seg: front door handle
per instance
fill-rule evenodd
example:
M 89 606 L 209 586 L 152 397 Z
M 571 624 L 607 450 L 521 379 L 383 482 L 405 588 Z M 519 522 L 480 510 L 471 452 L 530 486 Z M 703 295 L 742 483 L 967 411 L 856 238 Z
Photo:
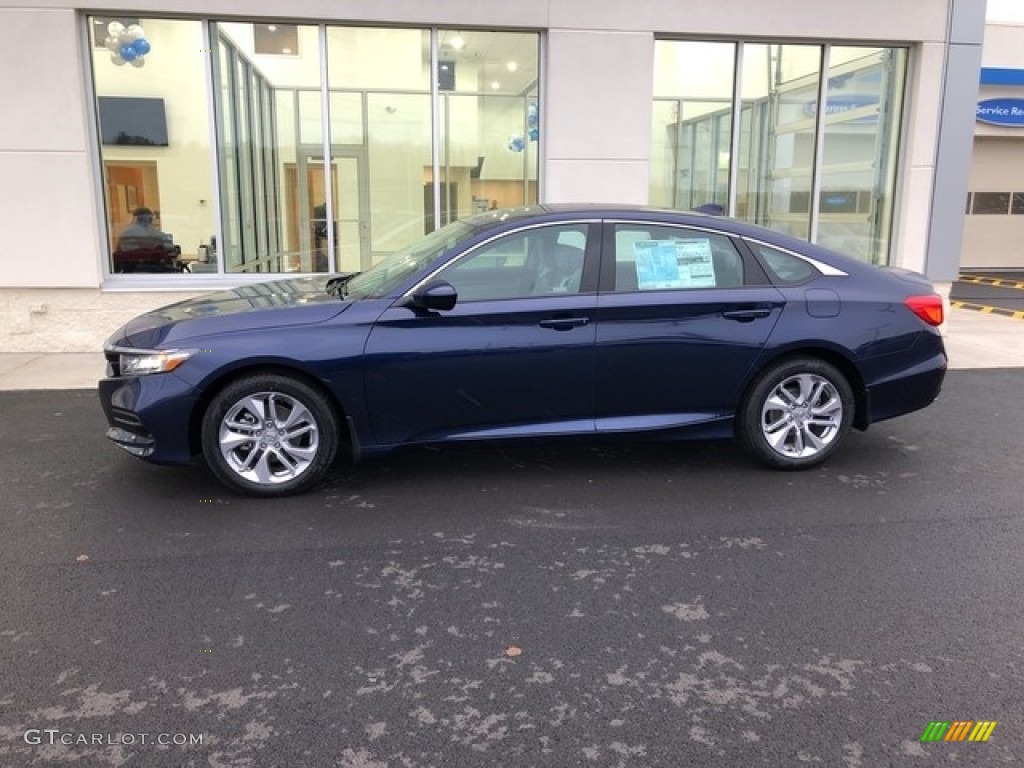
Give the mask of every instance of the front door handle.
M 539 321 L 540 327 L 560 331 L 567 331 L 573 328 L 585 326 L 589 323 L 589 318 L 583 317 L 567 317 L 565 318 L 556 318 Z
M 756 319 L 770 316 L 772 310 L 769 308 L 750 308 L 746 309 L 726 311 L 722 313 L 722 317 L 740 322 L 750 322 Z

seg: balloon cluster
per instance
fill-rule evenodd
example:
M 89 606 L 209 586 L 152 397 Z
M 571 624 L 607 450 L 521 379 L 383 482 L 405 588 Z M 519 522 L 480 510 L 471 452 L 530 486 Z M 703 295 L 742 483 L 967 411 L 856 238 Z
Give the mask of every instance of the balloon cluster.
M 104 41 L 105 47 L 111 51 L 111 62 L 117 66 L 122 66 L 128 63 L 135 67 L 142 67 L 145 63 L 145 57 L 151 50 L 151 45 L 145 37 L 144 29 L 138 24 L 127 26 L 117 21 L 112 21 L 107 28 L 108 35 Z
M 538 107 L 534 102 L 528 105 L 527 118 L 527 140 L 533 143 L 539 139 L 539 118 Z M 524 151 L 527 142 L 522 135 L 515 135 L 510 137 L 507 146 L 510 151 L 518 153 Z

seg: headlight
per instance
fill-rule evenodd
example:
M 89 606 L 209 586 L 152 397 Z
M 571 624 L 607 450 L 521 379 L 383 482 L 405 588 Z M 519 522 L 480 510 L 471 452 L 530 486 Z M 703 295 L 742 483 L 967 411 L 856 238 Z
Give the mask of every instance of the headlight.
M 135 351 L 126 351 L 118 350 L 120 372 L 121 376 L 136 376 L 173 371 L 175 369 L 195 354 L 197 350 Z

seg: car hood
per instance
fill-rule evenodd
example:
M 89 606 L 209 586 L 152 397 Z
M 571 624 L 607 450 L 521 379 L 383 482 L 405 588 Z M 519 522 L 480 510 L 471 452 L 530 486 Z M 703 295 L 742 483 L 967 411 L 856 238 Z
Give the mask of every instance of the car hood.
M 233 289 L 207 294 L 159 308 L 134 318 L 115 332 L 107 341 L 107 345 L 137 348 L 155 348 L 214 333 L 261 329 L 323 322 L 343 312 L 352 304 L 326 293 L 326 283 L 330 276 L 316 276 L 245 285 Z

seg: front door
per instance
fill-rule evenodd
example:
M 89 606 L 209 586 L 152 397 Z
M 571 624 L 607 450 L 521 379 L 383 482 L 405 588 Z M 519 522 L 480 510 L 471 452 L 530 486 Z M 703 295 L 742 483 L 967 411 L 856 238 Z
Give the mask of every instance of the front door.
M 375 440 L 384 445 L 440 439 L 566 434 L 592 431 L 594 410 L 594 358 L 597 249 L 588 249 L 589 223 L 553 225 L 512 233 L 483 245 L 455 261 L 436 276 L 454 285 L 460 297 L 451 311 L 428 313 L 397 305 L 386 311 L 371 330 L 366 349 L 367 370 L 365 384 Z M 556 258 L 562 271 L 560 281 L 540 279 Z

